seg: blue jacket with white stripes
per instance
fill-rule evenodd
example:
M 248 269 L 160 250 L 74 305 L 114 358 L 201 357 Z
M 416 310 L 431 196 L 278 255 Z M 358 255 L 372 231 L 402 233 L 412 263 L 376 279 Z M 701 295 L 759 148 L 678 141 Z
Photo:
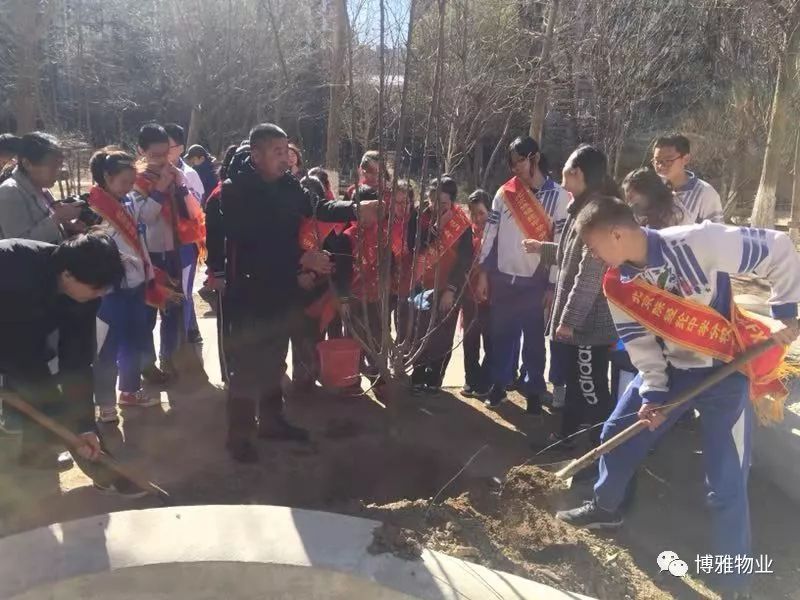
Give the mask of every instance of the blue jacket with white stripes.
M 752 274 L 766 279 L 771 286 L 772 293 L 768 301 L 775 319 L 797 318 L 797 304 L 800 300 L 800 257 L 788 235 L 777 231 L 745 227 L 733 227 L 706 221 L 698 225 L 679 226 L 658 230 L 644 229 L 648 243 L 648 265 L 642 270 L 626 264 L 620 268 L 623 281 L 638 277 L 671 293 L 710 307 L 729 319 L 732 305 L 730 274 Z M 609 302 L 617 330 L 634 364 L 643 377 L 640 393 L 645 402 L 662 402 L 668 387 L 667 365 L 680 369 L 704 368 L 715 364 L 712 358 L 658 337 Z

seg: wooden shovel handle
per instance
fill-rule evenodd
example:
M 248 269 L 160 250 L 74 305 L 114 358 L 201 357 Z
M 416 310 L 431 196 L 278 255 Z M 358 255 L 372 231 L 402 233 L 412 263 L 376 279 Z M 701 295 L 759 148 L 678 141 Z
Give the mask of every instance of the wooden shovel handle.
M 54 420 L 32 406 L 18 395 L 7 390 L 3 390 L 0 394 L 3 403 L 8 404 L 59 438 L 70 450 L 77 450 L 82 444 L 80 438 L 72 432 Z M 170 495 L 161 488 L 143 476 L 127 467 L 123 467 L 107 454 L 101 453 L 96 462 L 129 481 L 133 483 L 141 489 L 159 497 L 163 502 L 170 502 Z
M 777 344 L 774 339 L 770 338 L 750 347 L 736 357 L 732 361 L 717 368 L 708 377 L 695 387 L 686 390 L 679 394 L 675 400 L 667 404 L 662 410 L 662 414 L 666 415 L 683 405 L 737 371 L 741 367 L 761 354 Z M 582 469 L 591 464 L 644 429 L 648 427 L 647 423 L 643 421 L 637 421 L 622 431 L 582 456 L 574 460 L 568 465 L 555 474 L 559 479 L 567 479 Z

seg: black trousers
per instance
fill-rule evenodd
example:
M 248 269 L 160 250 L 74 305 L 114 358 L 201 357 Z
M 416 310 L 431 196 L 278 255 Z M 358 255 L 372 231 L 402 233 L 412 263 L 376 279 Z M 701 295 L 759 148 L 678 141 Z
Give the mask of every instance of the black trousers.
M 439 313 L 438 306 L 432 306 L 430 310 L 424 311 L 413 310 L 413 314 L 418 318 L 416 339 L 421 339 L 426 336 L 431 319 L 435 319 L 433 329 L 424 342 L 422 351 L 415 362 L 412 374 L 412 384 L 419 384 L 424 383 L 436 387 L 440 387 L 452 354 L 453 342 L 458 318 L 459 306 L 455 304 L 448 313 Z
M 57 377 L 51 373 L 46 363 L 43 362 L 16 369 L 7 369 L 2 378 L 1 388 L 15 393 L 30 405 L 76 434 L 94 432 L 100 437 L 99 432 L 94 424 L 94 415 L 90 419 L 80 411 L 94 409 L 76 405 L 64 396 L 58 383 Z M 32 420 L 22 415 L 22 453 L 26 454 L 52 451 L 50 447 L 54 445 L 64 445 L 61 440 Z M 81 458 L 77 453 L 71 452 L 74 462 L 85 474 L 97 484 L 107 486 L 119 478 L 116 475 L 101 465 Z M 85 425 L 90 420 L 92 425 Z
M 258 424 L 281 416 L 283 411 L 283 399 L 281 381 L 286 369 L 286 360 L 293 323 L 291 310 L 279 310 L 268 315 L 249 306 L 243 306 L 226 298 L 223 320 L 223 344 L 228 372 L 228 397 L 227 404 L 229 440 L 248 439 L 256 433 Z
M 614 405 L 611 399 L 608 377 L 609 365 L 609 349 L 608 345 L 598 346 L 579 346 L 564 344 L 563 355 L 566 380 L 565 403 L 561 431 L 562 436 L 572 435 L 583 426 L 602 422 L 610 415 Z M 592 431 L 591 438 L 593 443 L 599 442 L 601 427 Z
M 490 365 L 491 357 L 491 342 L 489 332 L 489 303 L 478 304 L 473 298 L 466 298 L 463 303 L 462 310 L 462 318 L 464 331 L 463 338 L 463 346 L 465 377 L 465 382 L 469 387 L 479 390 L 487 390 L 491 383 Z M 483 343 L 484 359 L 480 361 L 481 342 Z

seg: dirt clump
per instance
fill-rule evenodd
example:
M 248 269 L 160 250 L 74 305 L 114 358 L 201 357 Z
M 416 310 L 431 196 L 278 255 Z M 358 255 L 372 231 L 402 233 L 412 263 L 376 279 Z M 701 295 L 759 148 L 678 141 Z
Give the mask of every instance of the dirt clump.
M 370 554 L 375 555 L 389 553 L 406 560 L 417 560 L 422 556 L 423 547 L 419 540 L 420 533 L 385 523 L 373 530 L 373 540 L 367 550 Z
M 503 483 L 487 479 L 470 482 L 467 491 L 435 505 L 423 500 L 402 501 L 384 505 L 370 505 L 363 507 L 360 515 L 378 519 L 387 525 L 380 529 L 390 532 L 402 531 L 402 540 L 411 539 L 433 550 L 525 577 L 541 583 L 603 599 L 628 599 L 645 600 L 671 598 L 670 594 L 660 589 L 635 564 L 628 552 L 615 544 L 557 521 L 554 516 L 556 499 L 565 486 L 552 475 L 532 465 L 512 469 Z

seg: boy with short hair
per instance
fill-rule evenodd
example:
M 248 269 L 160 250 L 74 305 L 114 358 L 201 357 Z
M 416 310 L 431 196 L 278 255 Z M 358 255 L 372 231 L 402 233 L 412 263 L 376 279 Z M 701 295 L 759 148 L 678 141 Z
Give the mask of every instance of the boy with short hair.
M 727 362 L 753 343 L 771 336 L 786 346 L 798 337 L 797 304 L 800 300 L 800 258 L 787 234 L 769 230 L 706 223 L 656 230 L 639 227 L 629 206 L 616 198 L 602 197 L 589 203 L 578 216 L 576 226 L 588 248 L 611 267 L 603 285 L 618 332 L 639 373 L 624 393 L 603 428 L 602 441 L 607 440 L 638 418 L 647 422 L 650 427 L 602 457 L 593 498 L 582 507 L 557 513 L 557 518 L 577 526 L 591 528 L 618 527 L 623 523 L 619 508 L 632 475 L 655 443 L 685 412 L 698 408 L 703 422 L 703 444 L 712 519 L 714 554 L 736 556 L 751 553 L 747 483 L 750 460 L 752 413 L 748 395 L 761 419 L 779 419 L 786 393 L 775 374 L 785 352 L 777 346 L 690 401 L 664 416 L 660 411 L 685 390 L 696 387 L 712 373 L 721 360 Z M 769 302 L 774 317 L 783 321 L 785 328 L 771 335 L 766 325 L 740 312 L 733 302 L 729 274 L 754 274 L 768 280 L 773 291 Z M 734 597 L 748 586 L 746 574 L 725 575 L 721 583 Z
M 0 271 L 4 275 L 0 280 L 0 398 L 4 389 L 16 394 L 32 406 L 78 435 L 81 444 L 72 452 L 76 463 L 91 478 L 99 490 L 137 497 L 145 493 L 95 462 L 103 449 L 95 423 L 92 364 L 95 357 L 95 320 L 101 297 L 119 284 L 125 272 L 116 244 L 106 234 L 82 234 L 56 245 L 31 240 L 11 239 L 0 241 Z M 23 423 L 22 449 L 19 458 L 20 466 L 41 469 L 55 469 L 59 467 L 56 455 L 49 451 L 49 444 L 60 443 L 51 433 L 31 420 L 25 419 Z
M 700 223 L 705 220 L 723 223 L 723 209 L 719 195 L 709 183 L 699 178 L 692 172 L 686 169 L 691 160 L 691 149 L 689 140 L 685 136 L 678 134 L 671 134 L 658 137 L 654 145 L 654 152 L 652 164 L 657 173 L 669 181 L 676 195 L 694 221 Z
M 202 343 L 202 337 L 200 333 L 196 315 L 193 297 L 194 291 L 194 280 L 196 272 L 199 253 L 198 243 L 204 243 L 204 231 L 201 237 L 191 242 L 181 244 L 179 251 L 182 272 L 181 276 L 184 295 L 183 308 L 185 339 L 190 343 Z M 182 158 L 185 148 L 185 131 L 183 127 L 174 123 L 169 123 L 163 126 L 169 137 L 170 148 L 168 158 L 170 163 L 180 170 L 184 175 L 188 189 L 192 197 L 184 198 L 190 215 L 202 215 L 201 207 L 205 196 L 205 189 L 199 174 Z M 194 205 L 195 211 L 191 210 L 190 204 Z

